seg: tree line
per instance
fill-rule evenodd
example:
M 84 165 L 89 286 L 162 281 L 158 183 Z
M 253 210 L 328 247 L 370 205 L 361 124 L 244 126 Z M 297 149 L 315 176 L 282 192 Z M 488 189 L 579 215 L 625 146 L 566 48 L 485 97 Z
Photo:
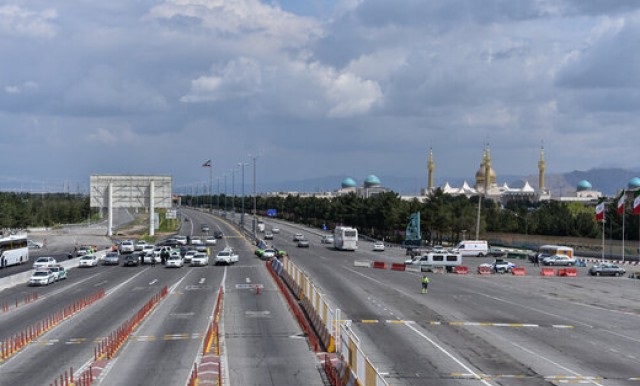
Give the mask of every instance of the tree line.
M 80 223 L 87 219 L 91 214 L 88 196 L 68 194 L 64 193 L 46 193 L 42 194 L 22 193 L 0 192 L 0 227 L 4 228 L 51 227 L 59 224 Z
M 338 225 L 347 225 L 357 227 L 361 233 L 377 239 L 400 242 L 404 239 L 406 226 L 412 213 L 420 211 L 422 240 L 436 244 L 474 238 L 478 221 L 478 197 L 452 196 L 437 189 L 423 202 L 416 199 L 407 201 L 394 192 L 383 193 L 364 198 L 349 194 L 331 198 L 289 196 L 283 197 L 256 197 L 256 208 L 259 215 L 266 216 L 267 209 L 275 209 L 279 218 L 316 227 L 326 226 L 329 230 Z M 603 230 L 602 224 L 595 221 L 595 205 L 576 202 L 565 202 L 552 200 L 539 202 L 513 201 L 503 205 L 495 201 L 482 198 L 480 202 L 479 231 L 480 239 L 485 232 L 496 232 L 537 235 L 601 238 Z M 242 198 L 221 195 L 210 197 L 183 197 L 183 203 L 201 203 L 197 206 L 212 204 L 216 207 L 229 210 L 233 207 L 239 212 Z M 617 215 L 615 205 L 607 205 L 607 220 L 604 229 L 606 239 L 622 239 L 622 216 Z M 629 207 L 625 219 L 625 240 L 638 240 L 639 232 L 638 224 L 640 216 L 633 216 Z M 250 214 L 253 207 L 253 197 L 245 197 L 245 212 Z

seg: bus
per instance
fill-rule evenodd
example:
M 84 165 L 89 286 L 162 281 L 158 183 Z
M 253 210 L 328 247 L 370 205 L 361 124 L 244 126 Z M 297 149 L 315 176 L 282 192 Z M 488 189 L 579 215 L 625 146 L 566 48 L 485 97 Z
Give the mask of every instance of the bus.
M 353 251 L 357 250 L 358 232 L 356 228 L 340 226 L 337 226 L 334 230 L 334 245 L 335 249 L 340 250 L 348 250 Z
M 17 235 L 13 235 L 0 237 L 0 268 L 7 267 L 13 265 L 22 264 L 29 261 L 29 253 L 26 234 L 21 234 Z

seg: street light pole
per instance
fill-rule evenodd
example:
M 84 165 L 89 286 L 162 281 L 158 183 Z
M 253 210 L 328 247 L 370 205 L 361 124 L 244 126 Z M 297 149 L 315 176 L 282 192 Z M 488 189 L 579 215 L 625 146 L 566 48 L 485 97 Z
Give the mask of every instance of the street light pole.
M 232 177 L 232 210 L 234 218 L 235 218 L 235 197 L 236 199 L 235 192 L 235 168 L 233 169 L 231 169 Z
M 256 198 L 257 194 L 256 191 L 256 158 L 257 157 L 253 156 L 253 208 L 253 222 L 252 227 L 254 239 L 256 237 L 257 219 L 257 213 Z
M 225 172 L 224 177 L 224 192 L 225 196 L 224 201 L 224 208 L 225 216 L 226 218 L 227 206 L 227 175 Z
M 241 166 L 242 170 L 242 179 L 241 192 L 242 196 L 241 205 L 242 206 L 241 211 L 241 216 L 240 223 L 243 228 L 244 228 L 245 205 L 245 189 L 244 191 L 245 185 L 245 181 L 244 176 L 245 178 L 244 168 L 247 164 L 243 162 L 242 162 L 238 164 Z
M 481 203 L 482 195 L 483 194 L 479 193 L 478 208 L 477 214 L 476 229 L 475 236 L 475 240 L 479 240 L 480 219 Z

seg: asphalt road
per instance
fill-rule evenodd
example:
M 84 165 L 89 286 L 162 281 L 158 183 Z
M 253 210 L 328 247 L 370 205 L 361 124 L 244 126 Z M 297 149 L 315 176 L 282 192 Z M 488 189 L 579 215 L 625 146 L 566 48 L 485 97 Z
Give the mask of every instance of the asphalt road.
M 357 252 L 340 252 L 321 244 L 318 230 L 303 229 L 302 233 L 311 241 L 311 249 L 297 248 L 291 238 L 302 229 L 278 222 L 281 232 L 275 236 L 273 243 L 279 248 L 287 250 L 293 261 L 310 274 L 316 284 L 321 287 L 334 307 L 340 308 L 345 319 L 350 319 L 367 355 L 393 385 L 533 385 L 577 383 L 596 385 L 637 385 L 640 380 L 639 281 L 626 278 L 605 277 L 597 278 L 586 276 L 586 268 L 579 268 L 579 277 L 542 277 L 529 263 L 518 261 L 528 269 L 528 276 L 429 274 L 431 282 L 427 296 L 420 294 L 420 273 L 354 267 L 354 260 L 376 260 L 401 263 L 405 258 L 403 249 L 391 249 L 381 253 L 372 251 L 372 244 L 361 241 Z M 472 271 L 482 262 L 489 262 L 490 258 L 471 258 L 466 260 Z
M 221 229 L 226 236 L 212 249 L 212 255 L 226 246 L 234 247 L 240 256 L 240 261 L 232 266 L 185 267 L 180 269 L 168 269 L 160 265 L 135 267 L 105 266 L 72 269 L 67 280 L 39 288 L 17 286 L 0 292 L 0 304 L 12 304 L 8 311 L 0 312 L 0 339 L 23 331 L 24 327 L 42 320 L 68 304 L 103 289 L 107 295 L 78 314 L 60 323 L 15 355 L 0 363 L 0 385 L 48 385 L 71 367 L 77 374 L 92 361 L 96 344 L 119 327 L 165 286 L 169 288 L 169 294 L 136 329 L 94 384 L 111 385 L 185 385 L 194 363 L 201 353 L 203 338 L 210 320 L 219 288 L 225 289 L 222 323 L 222 362 L 225 385 L 325 385 L 317 360 L 261 261 L 255 258 L 252 247 L 233 227 L 208 215 L 193 211 L 183 210 L 190 221 L 184 222 L 180 235 L 201 235 L 200 225 L 207 223 L 212 230 Z M 264 287 L 259 296 L 254 290 L 237 284 L 261 283 Z M 38 300 L 27 304 L 21 303 L 25 296 L 38 292 Z M 13 306 L 15 299 L 20 299 L 18 308 Z

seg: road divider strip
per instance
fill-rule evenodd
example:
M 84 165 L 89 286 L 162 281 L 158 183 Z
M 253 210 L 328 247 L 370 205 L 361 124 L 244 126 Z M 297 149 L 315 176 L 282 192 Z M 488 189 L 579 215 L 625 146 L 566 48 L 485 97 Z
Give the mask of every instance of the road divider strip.
M 38 322 L 27 327 L 20 332 L 6 338 L 0 338 L 0 364 L 8 359 L 24 348 L 29 344 L 65 320 L 69 318 L 85 308 L 93 304 L 105 296 L 105 290 L 101 289 L 93 294 L 77 300 L 46 318 Z

